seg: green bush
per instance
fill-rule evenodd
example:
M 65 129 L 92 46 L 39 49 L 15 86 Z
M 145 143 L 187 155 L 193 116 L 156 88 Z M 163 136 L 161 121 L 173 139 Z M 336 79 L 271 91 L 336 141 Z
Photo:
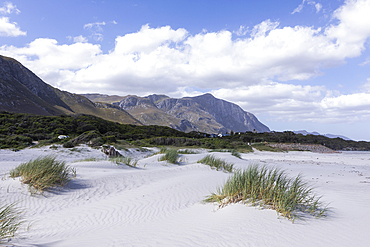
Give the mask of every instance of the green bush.
M 319 217 L 325 216 L 328 207 L 323 207 L 320 201 L 320 197 L 316 197 L 313 193 L 312 188 L 308 186 L 305 181 L 304 183 L 300 174 L 294 179 L 287 177 L 286 172 L 278 169 L 270 169 L 264 166 L 252 165 L 245 170 L 240 170 L 234 173 L 234 175 L 227 180 L 223 187 L 219 188 L 216 192 L 206 198 L 203 202 L 218 202 L 221 207 L 233 203 L 241 202 L 255 206 L 259 205 L 265 208 L 270 208 L 275 210 L 283 216 L 294 221 L 298 216 L 297 212 L 305 212 L 314 216 Z
M 74 144 L 70 141 L 66 142 L 63 144 L 64 149 L 65 148 L 73 148 L 74 146 Z
M 40 157 L 34 160 L 28 161 L 30 162 L 20 164 L 19 166 L 14 169 L 10 171 L 10 176 L 13 178 L 21 176 L 21 182 L 28 184 L 31 193 L 37 192 L 41 192 L 41 193 L 51 187 L 58 186 L 63 186 L 67 184 L 70 180 L 72 176 L 76 176 L 76 170 L 65 165 L 65 162 L 61 161 L 56 161 L 55 157 L 49 156 L 44 157 Z

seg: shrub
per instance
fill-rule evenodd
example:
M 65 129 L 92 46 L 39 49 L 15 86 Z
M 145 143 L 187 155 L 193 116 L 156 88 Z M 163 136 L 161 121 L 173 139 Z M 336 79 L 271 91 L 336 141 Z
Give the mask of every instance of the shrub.
M 180 162 L 178 161 L 179 155 L 176 149 L 169 149 L 167 150 L 166 150 L 164 155 L 159 158 L 159 161 L 165 161 L 165 160 L 169 162 L 170 163 L 174 164 L 178 164 Z
M 0 210 L 0 243 L 6 241 L 6 239 L 10 238 L 15 236 L 18 229 L 23 222 L 21 218 L 21 213 L 17 208 L 16 210 L 15 205 L 14 203 L 1 207 Z
M 265 166 L 251 165 L 245 170 L 235 172 L 234 175 L 227 180 L 223 187 L 218 189 L 217 192 L 207 197 L 203 202 L 218 202 L 221 207 L 233 203 L 242 202 L 247 204 L 258 205 L 276 210 L 282 216 L 292 220 L 298 217 L 297 212 L 304 212 L 317 217 L 325 216 L 327 208 L 323 207 L 319 197 L 317 198 L 313 193 L 312 188 L 308 186 L 305 181 L 304 183 L 300 174 L 294 179 L 287 177 L 286 172 L 278 169 L 269 169 Z
M 65 148 L 73 148 L 74 146 L 74 144 L 70 141 L 66 142 L 63 144 L 64 149 Z
M 228 172 L 232 172 L 234 164 L 230 163 L 228 163 L 224 160 L 222 159 L 216 158 L 212 155 L 207 155 L 202 159 L 197 162 L 198 163 L 200 163 L 208 165 L 213 169 L 215 168 L 217 171 L 221 169 Z
M 28 184 L 30 189 L 31 193 L 36 192 L 41 192 L 41 193 L 51 187 L 58 186 L 63 186 L 67 184 L 70 180 L 72 175 L 76 177 L 76 170 L 67 166 L 66 166 L 64 161 L 56 161 L 55 157 L 49 156 L 41 157 L 34 160 L 32 160 L 26 163 L 23 163 L 14 169 L 10 171 L 10 175 L 12 178 L 20 176 L 23 183 Z

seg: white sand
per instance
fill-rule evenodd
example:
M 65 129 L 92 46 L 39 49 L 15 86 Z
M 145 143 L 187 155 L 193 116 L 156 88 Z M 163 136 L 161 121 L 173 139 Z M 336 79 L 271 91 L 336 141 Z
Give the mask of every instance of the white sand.
M 31 224 L 29 231 L 22 227 L 18 238 L 12 239 L 9 245 L 18 246 L 316 246 L 370 246 L 370 152 L 349 152 L 330 154 L 322 154 L 306 152 L 273 153 L 269 152 L 257 152 L 243 155 L 241 160 L 228 153 L 213 153 L 218 157 L 226 159 L 239 168 L 246 168 L 251 162 L 275 166 L 285 169 L 292 177 L 300 173 L 316 187 L 315 191 L 323 196 L 322 200 L 329 203 L 333 211 L 327 218 L 319 219 L 308 217 L 304 220 L 298 220 L 294 223 L 277 215 L 276 211 L 245 206 L 240 204 L 231 205 L 219 210 L 212 204 L 201 204 L 202 200 L 224 182 L 230 174 L 213 170 L 204 165 L 195 162 L 207 154 L 181 155 L 186 161 L 180 166 L 157 161 L 158 156 L 143 158 L 149 153 L 131 152 L 131 155 L 141 158 L 136 169 L 125 166 L 118 166 L 108 161 L 81 162 L 73 163 L 73 161 L 91 157 L 105 158 L 101 151 L 80 146 L 81 152 L 72 152 L 67 149 L 52 150 L 47 147 L 40 149 L 28 149 L 18 152 L 0 149 L 0 187 L 1 203 L 18 202 L 18 206 L 24 210 L 26 221 Z M 9 171 L 22 162 L 47 154 L 55 154 L 77 169 L 77 178 L 71 181 L 67 187 L 55 189 L 40 196 L 31 196 L 26 185 L 21 184 L 18 179 L 9 178 Z

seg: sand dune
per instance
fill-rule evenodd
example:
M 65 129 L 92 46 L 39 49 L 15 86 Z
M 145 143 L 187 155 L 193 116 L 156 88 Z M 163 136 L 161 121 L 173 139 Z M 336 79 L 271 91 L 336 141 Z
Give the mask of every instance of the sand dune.
M 38 149 L 28 149 L 17 152 L 6 150 L 0 150 L 0 193 L 3 203 L 18 202 L 18 206 L 24 210 L 26 222 L 31 223 L 29 230 L 22 228 L 18 237 L 11 240 L 8 245 L 19 246 L 369 246 L 370 242 L 370 152 L 348 152 L 329 154 L 305 152 L 274 153 L 268 152 L 256 152 L 242 155 L 241 160 L 228 153 L 213 153 L 218 157 L 226 159 L 238 168 L 244 168 L 253 162 L 283 168 L 292 176 L 302 173 L 305 179 L 313 185 L 317 193 L 323 196 L 322 200 L 329 203 L 332 210 L 328 217 L 319 220 L 310 217 L 292 222 L 277 215 L 276 211 L 236 204 L 218 210 L 217 205 L 200 203 L 204 198 L 223 184 L 230 174 L 215 170 L 195 162 L 208 154 L 204 151 L 198 154 L 182 155 L 184 161 L 179 165 L 172 165 L 158 161 L 158 155 L 145 158 L 148 154 L 133 150 L 123 153 L 140 158 L 137 168 L 117 165 L 106 160 L 74 162 L 87 158 L 103 159 L 104 155 L 99 151 L 84 146 L 73 152 L 66 149 L 51 150 L 47 147 Z M 31 196 L 26 185 L 21 184 L 18 179 L 9 178 L 9 171 L 20 163 L 47 154 L 53 154 L 64 160 L 77 169 L 77 177 L 64 188 L 56 188 L 41 195 Z

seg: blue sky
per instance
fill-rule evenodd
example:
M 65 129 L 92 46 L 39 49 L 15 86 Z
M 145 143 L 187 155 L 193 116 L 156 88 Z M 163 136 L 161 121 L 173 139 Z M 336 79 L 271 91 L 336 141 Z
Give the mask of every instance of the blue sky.
M 0 54 L 16 58 L 46 82 L 61 89 L 76 93 L 100 93 L 122 95 L 134 94 L 140 96 L 156 93 L 176 97 L 193 96 L 208 92 L 219 98 L 238 104 L 245 110 L 254 114 L 272 130 L 304 130 L 345 135 L 356 140 L 370 140 L 370 51 L 370 0 L 339 0 L 245 1 L 207 1 L 82 1 L 17 0 L 0 2 Z

